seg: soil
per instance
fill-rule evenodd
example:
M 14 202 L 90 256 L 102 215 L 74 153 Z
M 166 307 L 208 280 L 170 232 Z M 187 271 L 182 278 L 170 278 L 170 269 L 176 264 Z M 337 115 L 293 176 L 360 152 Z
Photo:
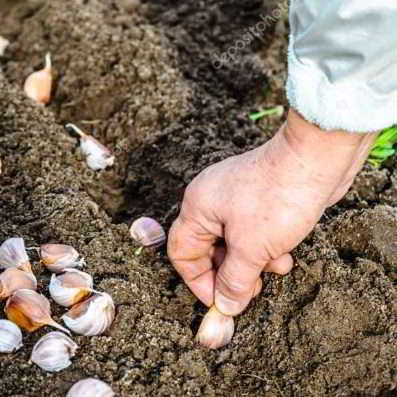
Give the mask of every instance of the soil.
M 236 333 L 229 346 L 214 352 L 197 347 L 193 339 L 205 309 L 191 294 L 171 266 L 164 250 L 139 252 L 128 234 L 128 224 L 141 215 L 154 216 L 168 229 L 178 210 L 185 186 L 203 167 L 261 144 L 271 137 L 283 120 L 274 116 L 255 123 L 247 117 L 253 111 L 286 103 L 283 90 L 286 75 L 287 21 L 276 2 L 251 0 L 117 0 L 0 0 L 0 34 L 12 42 L 0 60 L 0 157 L 4 165 L 0 179 L 0 241 L 15 235 L 24 237 L 28 247 L 54 241 L 73 245 L 87 260 L 86 270 L 93 275 L 96 287 L 111 294 L 117 307 L 116 321 L 104 337 L 73 337 L 80 347 L 71 367 L 57 374 L 45 373 L 29 361 L 32 346 L 49 328 L 24 335 L 24 347 L 14 354 L 0 356 L 0 396 L 64 396 L 73 383 L 89 375 L 108 382 L 119 396 L 261 396 L 275 397 L 344 396 L 376 397 L 397 396 L 397 169 L 394 159 L 378 171 L 367 165 L 346 197 L 326 213 L 317 227 L 295 251 L 297 266 L 287 277 L 265 276 L 265 290 L 236 321 Z M 100 172 L 89 171 L 79 150 L 77 139 L 66 131 L 63 124 L 73 122 L 111 148 L 116 156 L 116 166 Z M 51 51 L 56 82 L 50 106 L 42 107 L 25 98 L 21 88 L 26 75 L 42 67 L 46 51 Z M 245 34 L 267 16 L 271 17 L 264 32 L 237 51 L 231 49 Z M 41 267 L 32 250 L 33 268 L 39 280 L 39 291 L 48 296 L 49 273 Z M 227 59 L 220 68 L 215 61 L 225 53 L 233 54 L 237 60 Z M 53 316 L 58 321 L 64 310 L 52 303 Z

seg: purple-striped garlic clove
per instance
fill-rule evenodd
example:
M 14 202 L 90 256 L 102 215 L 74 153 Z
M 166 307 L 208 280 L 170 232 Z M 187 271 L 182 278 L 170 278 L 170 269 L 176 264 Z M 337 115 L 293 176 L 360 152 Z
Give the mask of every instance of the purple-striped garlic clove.
M 65 307 L 69 307 L 82 301 L 93 293 L 93 280 L 90 274 L 74 269 L 65 269 L 64 273 L 59 275 L 53 274 L 50 281 L 49 290 L 51 296 L 54 301 L 60 305 Z
M 18 290 L 23 289 L 36 290 L 37 286 L 37 282 L 36 278 L 32 272 L 28 271 L 28 272 L 21 270 L 17 268 L 7 268 L 4 272 L 0 274 L 0 300 L 7 298 L 11 295 Z
M 84 259 L 79 257 L 81 256 L 79 254 L 72 246 L 63 244 L 55 244 L 51 243 L 49 244 L 45 244 L 40 246 L 40 252 L 41 262 L 45 267 L 52 272 L 56 273 L 60 273 L 64 271 L 69 268 L 82 267 L 84 263 Z
M 134 221 L 129 229 L 131 237 L 143 246 L 148 247 L 152 247 L 156 248 L 161 246 L 165 243 L 166 239 L 166 235 L 164 230 L 162 226 L 155 220 L 151 218 L 147 217 L 141 217 Z
M 0 247 L 0 268 L 6 269 L 7 268 L 19 268 L 26 271 L 31 271 L 31 267 L 29 258 L 26 252 L 24 241 L 22 238 L 16 237 L 6 239 Z
M 102 381 L 92 378 L 88 378 L 75 383 L 72 387 L 67 394 L 66 397 L 112 397 L 116 394 L 112 390 L 107 384 Z
M 234 321 L 233 317 L 225 315 L 218 311 L 214 304 L 204 317 L 196 336 L 196 341 L 204 347 L 212 349 L 217 349 L 226 345 L 231 341 L 234 333 Z
M 62 319 L 67 327 L 79 335 L 91 336 L 103 334 L 111 325 L 115 316 L 115 307 L 111 296 L 106 293 L 100 292 L 95 292 L 90 298 L 73 306 L 67 313 L 62 316 Z
M 63 333 L 56 331 L 47 334 L 40 338 L 33 348 L 31 356 L 31 361 L 47 372 L 57 372 L 63 370 L 71 365 L 71 358 L 74 356 L 78 346 L 72 339 Z
M 34 291 L 26 289 L 16 290 L 16 292 L 8 298 L 4 310 L 8 319 L 16 324 L 28 332 L 32 332 L 46 325 L 49 325 L 70 334 L 70 331 L 58 324 L 52 319 L 51 314 L 50 303 L 46 297 Z

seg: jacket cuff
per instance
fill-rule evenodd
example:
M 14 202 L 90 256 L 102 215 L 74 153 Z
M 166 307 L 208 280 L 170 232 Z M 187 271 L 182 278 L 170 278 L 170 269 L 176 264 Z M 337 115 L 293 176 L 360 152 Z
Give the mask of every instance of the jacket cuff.
M 397 93 L 382 95 L 376 93 L 362 81 L 350 79 L 331 83 L 323 72 L 314 65 L 302 63 L 296 56 L 294 50 L 294 38 L 291 34 L 288 55 L 288 70 L 287 95 L 290 106 L 296 110 L 308 121 L 317 125 L 324 130 L 340 129 L 351 132 L 362 133 L 376 132 L 391 126 L 397 122 Z

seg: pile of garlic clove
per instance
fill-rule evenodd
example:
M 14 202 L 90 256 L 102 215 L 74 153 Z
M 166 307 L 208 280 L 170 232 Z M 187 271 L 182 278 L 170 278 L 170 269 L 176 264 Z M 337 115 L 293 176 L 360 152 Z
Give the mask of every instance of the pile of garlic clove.
M 55 322 L 51 316 L 51 309 L 49 300 L 43 295 L 36 292 L 37 281 L 32 271 L 30 261 L 22 238 L 9 238 L 0 247 L 0 268 L 5 270 L 0 276 L 0 299 L 7 299 L 4 310 L 8 320 L 0 320 L 0 353 L 10 353 L 19 350 L 22 346 L 22 333 L 20 328 L 27 332 L 33 332 L 42 327 L 48 325 L 64 332 L 51 332 L 43 336 L 34 346 L 30 360 L 44 370 L 50 372 L 60 371 L 71 365 L 71 360 L 79 346 L 70 338 L 71 334 L 69 329 L 78 334 L 86 336 L 100 335 L 109 329 L 115 317 L 115 306 L 111 297 L 107 293 L 94 290 L 92 276 L 75 268 L 82 266 L 85 262 L 74 248 L 68 245 L 60 244 L 44 244 L 38 249 L 40 257 L 40 263 L 53 273 L 49 285 L 49 292 L 52 299 L 61 306 L 68 307 L 69 311 L 61 317 L 68 329 Z M 105 384 L 95 383 L 95 387 L 99 385 L 105 392 L 104 396 L 110 395 L 111 389 Z

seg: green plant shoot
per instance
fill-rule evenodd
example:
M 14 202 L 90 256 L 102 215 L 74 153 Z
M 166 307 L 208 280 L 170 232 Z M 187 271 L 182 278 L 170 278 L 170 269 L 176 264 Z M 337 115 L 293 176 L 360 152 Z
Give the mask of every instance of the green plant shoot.
M 397 142 L 397 125 L 395 125 L 386 129 L 385 129 L 380 133 L 372 147 L 368 160 L 370 164 L 377 168 L 380 167 L 383 162 L 395 154 L 397 150 L 393 147 Z
M 273 108 L 263 110 L 256 113 L 253 113 L 249 115 L 249 117 L 252 121 L 256 121 L 266 116 L 272 116 L 274 115 L 280 117 L 283 115 L 284 111 L 284 110 L 283 106 L 280 105 Z

